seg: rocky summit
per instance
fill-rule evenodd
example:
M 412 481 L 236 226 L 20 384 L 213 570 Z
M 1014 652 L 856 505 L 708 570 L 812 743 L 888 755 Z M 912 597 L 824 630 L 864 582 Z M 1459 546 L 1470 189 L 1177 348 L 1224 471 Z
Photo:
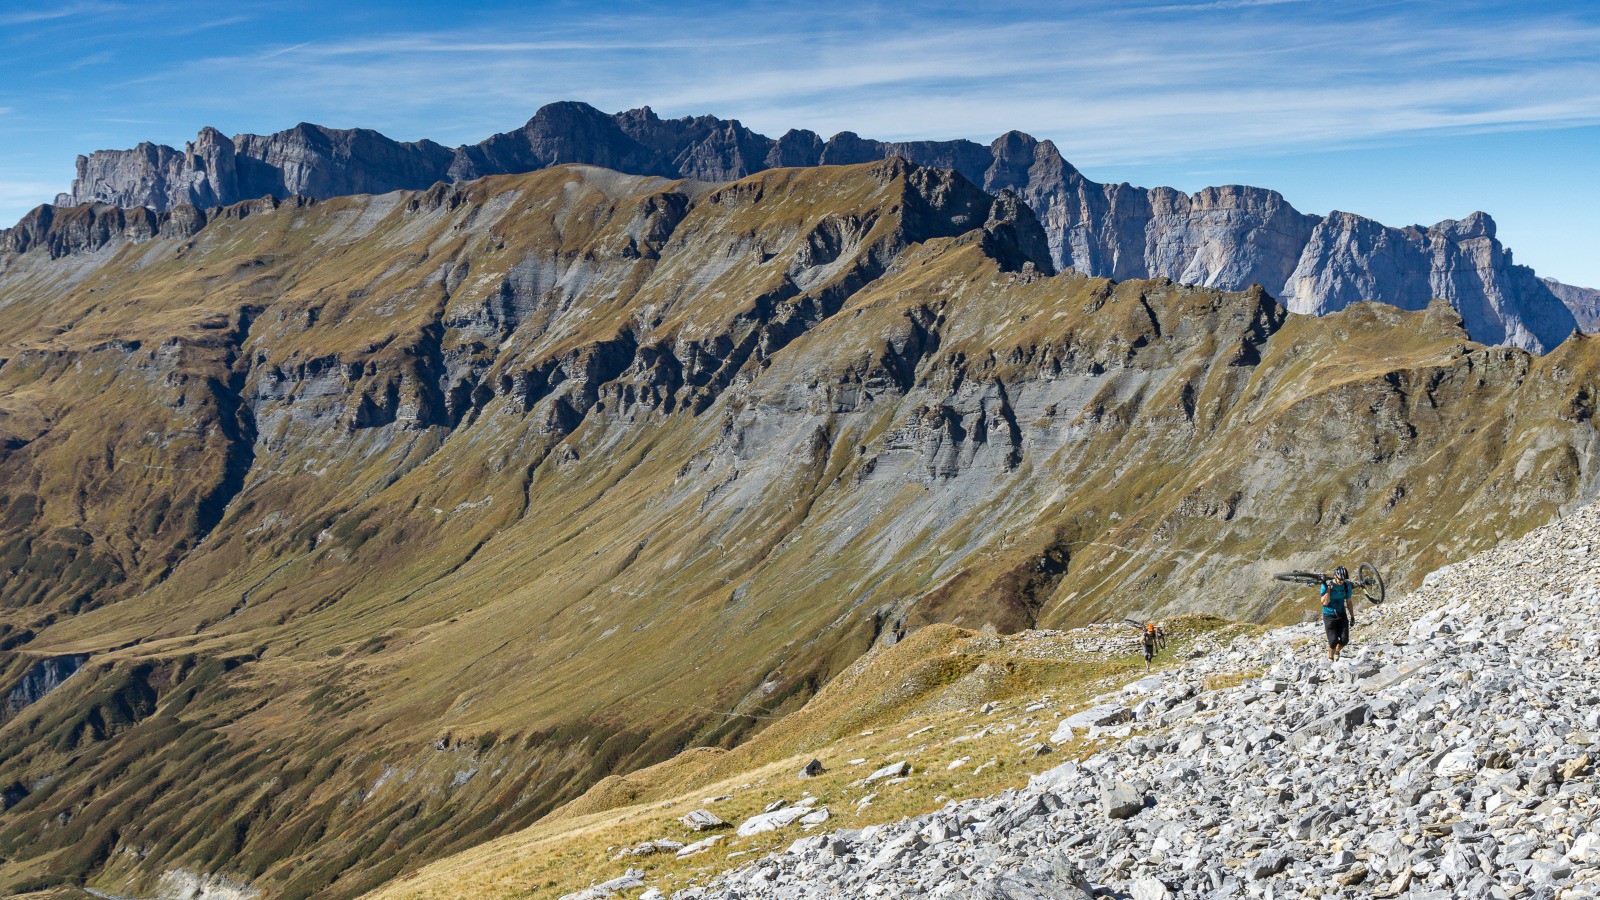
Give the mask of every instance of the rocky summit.
M 988 192 L 1015 191 L 1044 226 L 1054 267 L 1117 280 L 1160 278 L 1237 292 L 1257 283 L 1294 313 L 1325 314 L 1360 301 L 1377 301 L 1416 310 L 1441 297 L 1459 309 L 1474 340 L 1541 351 L 1557 346 L 1578 324 L 1594 328 L 1594 298 L 1583 289 L 1539 279 L 1497 240 L 1494 220 L 1481 212 L 1430 226 L 1391 227 L 1345 211 L 1315 216 L 1297 211 L 1277 191 L 1233 185 L 1193 192 L 1092 182 L 1065 160 L 1054 143 L 1011 131 L 986 146 L 966 140 L 884 142 L 844 132 L 826 140 L 811 131 L 791 130 L 775 140 L 713 115 L 663 120 L 647 107 L 609 115 L 581 102 L 547 104 L 521 128 L 451 150 L 428 140 L 404 144 L 367 129 L 341 130 L 303 123 L 276 134 L 226 136 L 208 127 L 182 149 L 145 143 L 130 150 L 101 150 L 79 158 L 73 187 L 55 200 L 58 207 L 99 203 L 164 212 L 183 206 L 205 209 L 266 197 L 327 197 L 408 190 L 571 163 L 586 163 L 634 174 L 721 182 L 777 167 L 859 164 L 899 156 L 921 165 L 953 169 Z
M 1356 642 L 1342 661 L 1326 662 L 1317 625 L 1294 626 L 1241 640 L 1099 699 L 1129 724 L 1103 714 L 1089 729 L 1104 749 L 1045 771 L 1020 790 L 963 802 L 902 822 L 800 837 L 787 849 L 672 894 L 675 900 L 814 897 L 1063 898 L 1401 897 L 1586 898 L 1600 895 L 1600 612 L 1600 508 L 1590 507 L 1514 542 L 1433 573 L 1405 600 L 1358 611 Z M 1209 678 L 1248 672 L 1237 687 L 1205 690 Z M 608 896 L 604 886 L 575 896 Z

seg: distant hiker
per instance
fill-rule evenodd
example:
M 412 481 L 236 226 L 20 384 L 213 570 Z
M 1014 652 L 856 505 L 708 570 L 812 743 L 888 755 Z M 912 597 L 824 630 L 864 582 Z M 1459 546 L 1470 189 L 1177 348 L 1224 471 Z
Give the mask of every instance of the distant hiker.
M 1152 622 L 1145 625 L 1142 636 L 1142 646 L 1147 669 L 1151 666 L 1154 656 L 1158 649 L 1159 635 L 1157 624 Z
M 1324 627 L 1329 647 L 1328 654 L 1330 662 L 1337 660 L 1348 643 L 1352 621 L 1349 602 L 1352 595 L 1353 586 L 1349 579 L 1349 572 L 1344 566 L 1335 567 L 1332 577 L 1324 580 L 1320 587 Z
M 1158 646 L 1158 650 L 1165 651 L 1167 644 L 1168 634 L 1165 629 L 1163 623 L 1157 622 L 1155 628 Z

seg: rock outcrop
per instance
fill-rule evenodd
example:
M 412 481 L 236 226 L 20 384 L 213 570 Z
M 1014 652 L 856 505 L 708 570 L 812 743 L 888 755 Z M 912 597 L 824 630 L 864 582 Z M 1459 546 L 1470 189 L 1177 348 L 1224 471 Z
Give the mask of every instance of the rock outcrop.
M 0 720 L 10 717 L 36 702 L 57 688 L 80 669 L 89 657 L 83 654 L 70 654 L 62 656 L 50 657 L 37 660 L 25 672 L 20 681 L 11 688 L 0 710 Z
M 227 137 L 208 127 L 182 150 L 146 143 L 125 151 L 101 150 L 79 159 L 73 188 L 56 199 L 59 206 L 99 203 L 164 211 L 185 205 L 203 209 L 265 196 L 318 198 L 409 189 L 572 163 L 597 165 L 632 174 L 727 182 L 772 167 L 853 164 L 900 156 L 922 165 L 954 169 L 988 191 L 1015 190 L 1043 222 L 1055 266 L 1118 280 L 1161 277 L 1229 291 L 1259 284 L 1295 312 L 1324 314 L 1365 299 L 1421 310 L 1434 298 L 1446 298 L 1460 311 L 1474 340 L 1546 352 L 1562 341 L 1595 304 L 1542 282 L 1496 240 L 1493 221 L 1483 213 L 1426 227 L 1393 228 L 1347 212 L 1318 216 L 1297 212 L 1276 191 L 1233 185 L 1194 192 L 1094 183 L 1065 161 L 1054 144 L 1012 131 L 986 146 L 965 140 L 882 142 L 845 132 L 824 140 L 814 132 L 792 130 L 775 140 L 752 132 L 737 121 L 708 116 L 663 120 L 647 107 L 609 115 L 579 102 L 547 104 L 522 128 L 450 150 L 428 140 L 402 144 L 367 129 L 339 130 L 304 123 L 277 134 Z

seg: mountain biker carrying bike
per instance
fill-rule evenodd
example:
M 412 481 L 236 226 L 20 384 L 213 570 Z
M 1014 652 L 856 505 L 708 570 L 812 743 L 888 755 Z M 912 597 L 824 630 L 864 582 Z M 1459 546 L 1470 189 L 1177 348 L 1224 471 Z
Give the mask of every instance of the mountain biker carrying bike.
M 1337 660 L 1348 643 L 1351 628 L 1353 624 L 1350 601 L 1353 589 L 1348 570 L 1343 566 L 1337 566 L 1331 578 L 1324 580 L 1320 587 L 1324 627 L 1329 646 L 1328 655 L 1330 662 Z
M 1147 669 L 1151 666 L 1154 656 L 1157 651 L 1160 638 L 1160 633 L 1156 624 L 1152 622 L 1145 624 L 1142 635 L 1142 646 Z

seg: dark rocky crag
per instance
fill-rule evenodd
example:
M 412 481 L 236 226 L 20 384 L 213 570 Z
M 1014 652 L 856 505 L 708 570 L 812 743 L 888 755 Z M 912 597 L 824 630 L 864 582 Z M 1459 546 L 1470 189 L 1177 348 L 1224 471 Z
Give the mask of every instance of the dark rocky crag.
M 1585 306 L 1578 289 L 1538 279 L 1497 240 L 1493 220 L 1483 213 L 1425 226 L 1393 227 L 1337 210 L 1325 217 L 1300 213 L 1273 190 L 1232 185 L 1196 192 L 1094 183 L 1065 160 L 1054 144 L 1013 131 L 984 146 L 967 140 L 883 142 L 844 132 L 825 140 L 812 131 L 791 130 L 775 140 L 751 131 L 737 121 L 705 116 L 663 120 L 647 107 L 610 115 L 577 101 L 546 105 L 522 128 L 451 150 L 427 140 L 404 144 L 367 129 L 339 130 L 304 123 L 272 135 L 225 136 L 209 127 L 182 150 L 146 143 L 127 151 L 101 150 L 79 159 L 73 188 L 55 201 L 62 206 L 98 203 L 163 211 L 186 205 L 204 209 L 266 196 L 319 198 L 410 189 L 577 162 L 635 174 L 724 182 L 774 167 L 856 164 L 898 155 L 922 165 L 955 169 L 988 191 L 1014 190 L 1044 223 L 1055 266 L 1119 280 L 1156 277 L 1231 291 L 1259 284 L 1293 311 L 1323 315 L 1360 300 L 1377 300 L 1408 309 L 1423 309 L 1433 297 L 1448 299 L 1461 312 L 1474 340 L 1545 352 L 1580 325 L 1595 326 L 1592 297 Z

